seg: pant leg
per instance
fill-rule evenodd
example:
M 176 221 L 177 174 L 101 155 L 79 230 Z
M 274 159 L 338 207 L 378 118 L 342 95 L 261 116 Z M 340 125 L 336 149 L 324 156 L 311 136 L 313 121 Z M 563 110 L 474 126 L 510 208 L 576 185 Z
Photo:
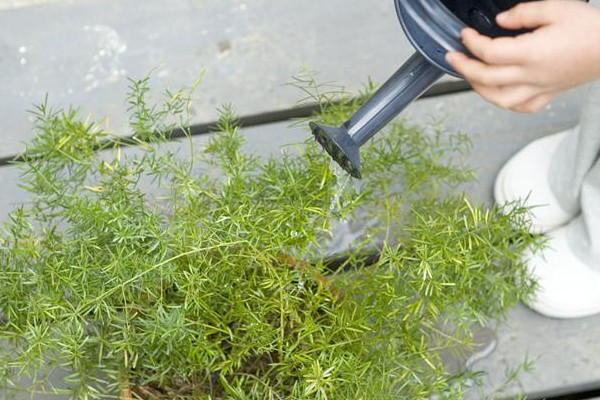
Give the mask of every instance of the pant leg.
M 597 162 L 600 151 L 600 80 L 587 86 L 582 110 L 580 124 L 573 134 L 568 136 L 561 145 L 554 156 L 550 169 L 550 183 L 554 193 L 564 209 L 573 213 L 578 213 L 581 209 L 581 195 L 583 183 L 591 169 Z
M 597 165 L 591 179 L 585 181 L 582 191 L 582 213 L 567 226 L 567 233 L 570 247 L 574 250 L 575 254 L 589 266 L 600 272 L 600 165 Z
M 574 213 L 579 213 L 575 220 L 568 225 L 568 235 L 571 246 L 579 257 L 586 261 L 588 265 L 596 267 L 600 270 L 600 81 L 588 85 L 586 98 L 583 106 L 579 128 L 574 134 L 567 137 L 554 157 L 550 170 L 550 183 L 553 191 L 564 208 Z

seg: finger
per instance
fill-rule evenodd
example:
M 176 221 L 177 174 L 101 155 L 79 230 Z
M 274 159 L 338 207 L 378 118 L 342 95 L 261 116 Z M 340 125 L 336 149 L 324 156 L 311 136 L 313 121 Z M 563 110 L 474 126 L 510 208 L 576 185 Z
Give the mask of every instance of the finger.
M 509 10 L 497 15 L 496 20 L 501 27 L 508 29 L 535 28 L 547 25 L 560 19 L 560 11 L 558 6 L 557 8 L 558 1 L 550 0 L 538 1 L 521 3 Z
M 503 87 L 491 86 L 486 86 L 474 83 L 472 85 L 474 90 L 483 98 L 489 102 L 501 108 L 511 110 L 523 104 L 540 95 L 538 88 L 530 85 L 523 85 Z
M 447 53 L 446 59 L 455 70 L 471 82 L 477 83 L 486 86 L 512 86 L 523 82 L 522 69 L 518 66 L 498 66 L 488 65 L 478 60 L 473 59 L 459 52 Z
M 524 113 L 535 113 L 540 111 L 547 107 L 548 104 L 556 97 L 557 93 L 550 93 L 537 96 L 513 108 L 513 111 Z
M 488 64 L 518 64 L 524 61 L 526 55 L 526 51 L 518 39 L 514 38 L 504 37 L 494 39 L 480 34 L 475 29 L 467 28 L 462 31 L 462 38 L 465 45 L 476 57 Z

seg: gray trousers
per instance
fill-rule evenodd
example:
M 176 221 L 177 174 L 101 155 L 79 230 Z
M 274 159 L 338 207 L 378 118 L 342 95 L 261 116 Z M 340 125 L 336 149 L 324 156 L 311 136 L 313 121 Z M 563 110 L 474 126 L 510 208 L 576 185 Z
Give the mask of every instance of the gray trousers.
M 580 121 L 579 129 L 565 139 L 553 159 L 550 171 L 550 185 L 562 207 L 577 216 L 567 227 L 570 246 L 581 259 L 588 265 L 600 271 L 600 81 L 588 85 Z

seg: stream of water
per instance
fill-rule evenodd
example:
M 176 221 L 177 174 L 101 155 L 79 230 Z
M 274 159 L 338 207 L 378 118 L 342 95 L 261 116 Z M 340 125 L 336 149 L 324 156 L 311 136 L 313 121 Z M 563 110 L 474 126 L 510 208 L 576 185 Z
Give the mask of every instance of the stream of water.
M 334 218 L 336 213 L 339 215 L 341 211 L 340 207 L 342 206 L 340 202 L 348 184 L 350 181 L 355 180 L 345 170 L 334 161 L 332 160 L 330 164 L 330 169 L 336 178 L 336 182 L 335 191 L 331 199 L 330 214 Z
M 344 207 L 343 200 L 346 191 L 351 190 L 351 183 L 354 187 L 354 196 L 360 195 L 361 185 L 361 181 L 353 178 L 342 168 L 335 162 L 335 161 L 331 161 L 330 169 L 335 176 L 337 181 L 331 198 L 330 217 L 332 222 L 331 233 L 327 247 L 327 251 L 333 253 L 346 251 L 351 248 L 364 232 L 365 230 L 354 225 L 349 217 L 343 217 L 344 213 L 342 207 Z

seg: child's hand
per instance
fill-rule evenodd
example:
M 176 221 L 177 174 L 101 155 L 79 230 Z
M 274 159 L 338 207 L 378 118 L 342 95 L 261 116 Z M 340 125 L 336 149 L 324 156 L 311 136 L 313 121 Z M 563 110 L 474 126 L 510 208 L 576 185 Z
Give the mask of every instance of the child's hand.
M 561 92 L 600 78 L 600 10 L 588 4 L 572 0 L 545 0 L 523 3 L 497 17 L 497 23 L 506 29 L 537 28 L 533 32 L 514 37 L 505 37 L 494 39 L 481 35 L 473 29 L 467 28 L 462 33 L 463 40 L 467 48 L 482 61 L 472 59 L 459 52 L 449 52 L 446 60 L 472 84 L 473 88 L 485 99 L 503 108 L 521 112 L 536 112 L 543 108 L 557 95 Z

